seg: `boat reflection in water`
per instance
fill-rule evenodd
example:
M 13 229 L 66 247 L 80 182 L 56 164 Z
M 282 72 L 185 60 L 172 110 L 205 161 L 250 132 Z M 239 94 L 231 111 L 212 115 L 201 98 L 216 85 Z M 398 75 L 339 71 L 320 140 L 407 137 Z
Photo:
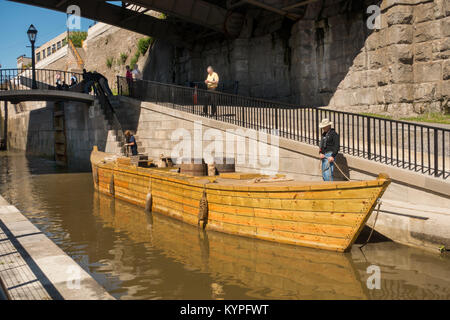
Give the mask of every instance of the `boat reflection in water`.
M 295 299 L 366 299 L 367 295 L 349 256 L 345 254 L 279 244 L 203 230 L 157 213 L 146 213 L 140 208 L 96 192 L 93 206 L 98 206 L 98 213 L 105 224 L 117 232 L 125 232 L 132 241 L 149 245 L 154 249 L 159 250 L 166 256 L 182 264 L 189 270 L 208 274 L 213 280 L 211 284 L 211 298 L 222 298 L 225 294 L 222 283 L 247 288 L 249 296 L 254 298 Z

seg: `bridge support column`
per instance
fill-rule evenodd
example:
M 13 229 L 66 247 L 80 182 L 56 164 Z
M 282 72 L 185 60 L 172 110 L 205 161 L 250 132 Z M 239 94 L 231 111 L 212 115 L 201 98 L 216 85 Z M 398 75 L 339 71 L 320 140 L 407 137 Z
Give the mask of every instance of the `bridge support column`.
M 8 102 L 6 101 L 4 101 L 4 114 L 3 137 L 0 141 L 0 150 L 7 150 L 7 145 L 8 145 L 7 141 L 8 135 Z

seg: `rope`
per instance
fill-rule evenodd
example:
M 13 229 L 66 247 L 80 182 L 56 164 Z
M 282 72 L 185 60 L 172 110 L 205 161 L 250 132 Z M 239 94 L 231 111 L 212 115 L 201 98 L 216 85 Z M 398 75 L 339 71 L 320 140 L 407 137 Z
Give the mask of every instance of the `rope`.
M 349 181 L 350 181 L 350 179 L 341 169 L 335 161 L 334 164 L 336 167 L 345 178 Z
M 377 212 L 373 226 L 368 238 L 364 244 L 359 247 L 361 249 L 368 244 L 374 231 L 380 210 L 380 205 L 381 207 L 382 202 L 379 198 L 377 201 L 378 202 L 377 211 Z
M 351 180 L 343 171 L 338 165 L 335 160 L 334 163 L 335 166 L 338 170 L 344 177 L 347 181 L 351 181 Z M 320 162 L 319 161 L 320 170 L 322 170 L 322 158 Z M 325 171 L 329 169 L 330 167 L 330 162 L 328 162 L 328 165 L 326 169 L 325 170 Z

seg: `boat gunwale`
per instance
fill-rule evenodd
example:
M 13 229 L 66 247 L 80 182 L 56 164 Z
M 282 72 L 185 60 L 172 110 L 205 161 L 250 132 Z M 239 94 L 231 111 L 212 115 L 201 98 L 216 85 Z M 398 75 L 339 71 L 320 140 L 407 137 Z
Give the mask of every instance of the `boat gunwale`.
M 164 171 L 154 168 L 142 168 L 133 166 L 117 165 L 117 163 L 95 163 L 97 167 L 130 174 L 135 175 L 144 176 L 149 178 L 170 181 L 178 184 L 187 185 L 194 187 L 225 191 L 252 192 L 258 192 L 263 193 L 270 192 L 277 193 L 294 192 L 317 191 L 356 189 L 372 187 L 381 187 L 390 183 L 390 179 L 387 175 L 381 174 L 375 179 L 371 180 L 357 181 L 343 181 L 316 183 L 308 185 L 288 186 L 263 186 L 264 183 L 254 186 L 225 185 L 218 183 L 214 183 L 214 178 L 205 176 L 200 177 L 196 177 L 173 172 Z M 202 183 L 195 180 L 208 180 L 210 182 Z M 298 181 L 298 183 L 305 184 L 309 182 Z

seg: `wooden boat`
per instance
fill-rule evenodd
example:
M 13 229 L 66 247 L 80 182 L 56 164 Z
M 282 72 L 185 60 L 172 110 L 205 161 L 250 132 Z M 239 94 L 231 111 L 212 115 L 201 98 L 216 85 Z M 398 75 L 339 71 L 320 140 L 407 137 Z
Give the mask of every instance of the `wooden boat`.
M 172 217 L 193 225 L 201 224 L 207 229 L 276 242 L 342 252 L 348 251 L 356 239 L 390 182 L 389 177 L 381 173 L 376 180 L 348 182 L 300 182 L 296 181 L 258 182 L 252 174 L 235 173 L 222 177 L 195 177 L 157 168 L 144 168 L 132 165 L 110 154 L 99 152 L 95 146 L 91 158 L 94 186 L 98 191 Z

